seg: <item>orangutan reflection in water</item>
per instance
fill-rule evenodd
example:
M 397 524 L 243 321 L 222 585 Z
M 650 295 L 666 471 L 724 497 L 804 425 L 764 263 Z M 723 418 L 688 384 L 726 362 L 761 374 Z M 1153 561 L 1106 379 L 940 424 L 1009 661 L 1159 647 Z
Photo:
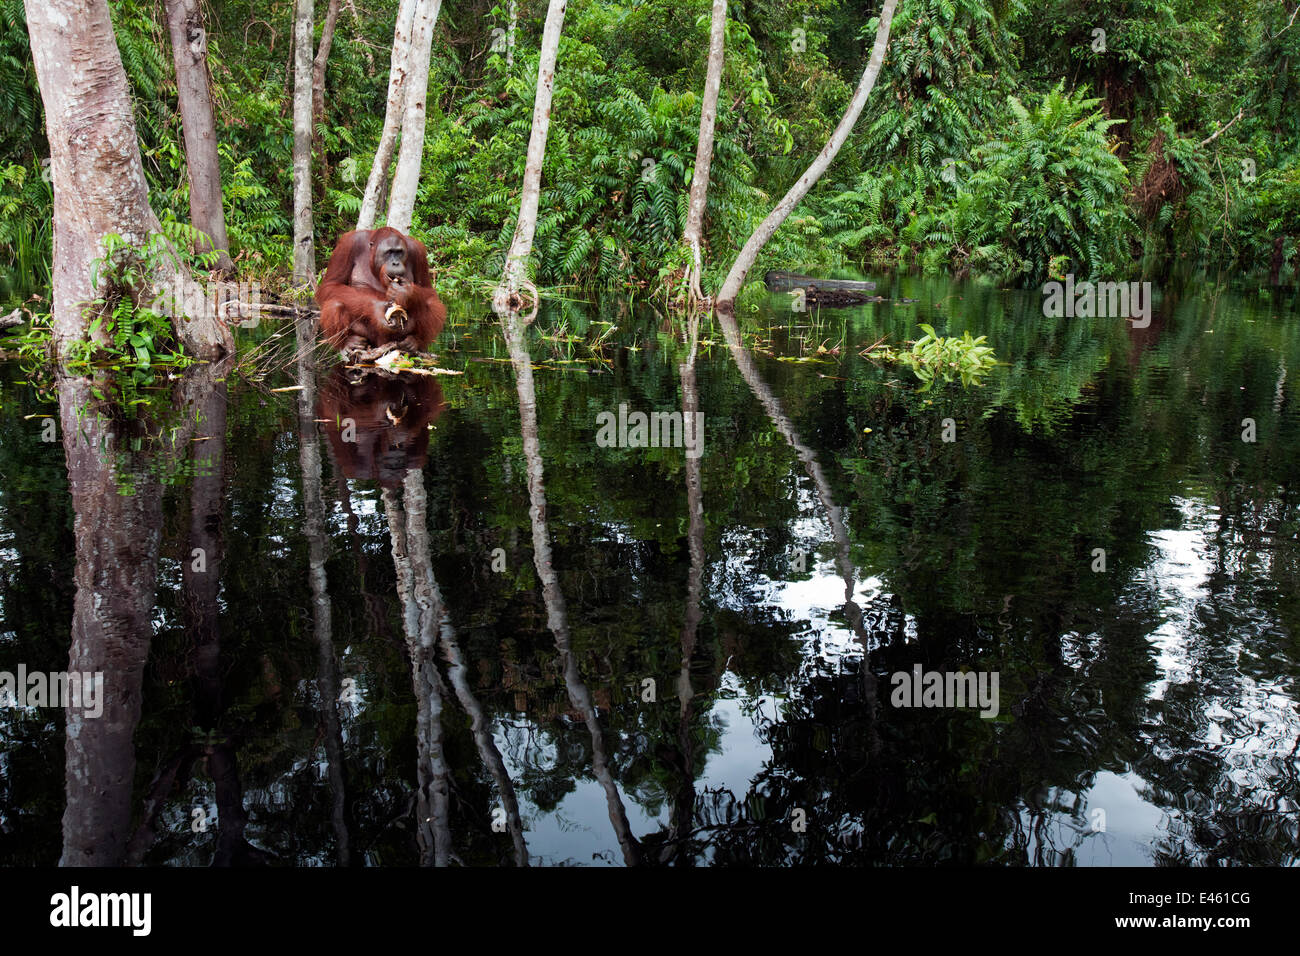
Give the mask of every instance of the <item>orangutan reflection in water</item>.
M 322 387 L 316 412 L 328 437 L 337 463 L 347 478 L 376 480 L 384 488 L 399 488 L 410 469 L 423 469 L 427 459 L 430 427 L 447 408 L 440 384 L 433 378 L 409 373 L 397 374 L 381 369 L 350 369 L 339 365 Z

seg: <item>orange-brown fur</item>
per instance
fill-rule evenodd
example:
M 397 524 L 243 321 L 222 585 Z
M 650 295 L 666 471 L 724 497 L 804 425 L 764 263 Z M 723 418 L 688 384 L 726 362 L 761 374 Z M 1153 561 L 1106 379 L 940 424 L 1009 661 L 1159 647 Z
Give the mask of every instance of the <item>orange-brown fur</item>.
M 433 289 L 426 248 L 419 242 L 388 226 L 377 230 L 353 230 L 340 237 L 315 296 L 321 308 L 321 327 L 324 338 L 350 358 L 367 350 L 387 351 L 396 348 L 412 352 L 423 352 L 444 327 L 447 310 Z M 391 309 L 394 304 L 405 311 L 405 317 Z M 401 273 L 396 277 L 390 275 L 390 269 Z M 388 265 L 401 259 L 400 266 Z

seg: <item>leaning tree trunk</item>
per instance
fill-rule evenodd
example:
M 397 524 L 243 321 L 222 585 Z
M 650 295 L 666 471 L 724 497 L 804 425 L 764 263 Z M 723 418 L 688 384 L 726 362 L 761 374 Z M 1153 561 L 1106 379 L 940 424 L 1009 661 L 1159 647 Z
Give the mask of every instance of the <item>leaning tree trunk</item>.
M 690 249 L 692 257 L 687 284 L 690 306 L 703 299 L 700 283 L 703 269 L 701 249 L 704 213 L 706 208 L 708 188 L 724 53 L 727 0 L 713 0 L 709 51 L 694 172 L 690 189 L 688 215 L 683 240 Z
M 312 285 L 315 274 L 314 229 L 311 200 L 312 88 L 312 60 L 314 17 L 314 0 L 296 0 L 295 27 L 293 124 L 294 238 L 293 276 L 296 285 Z
M 416 10 L 417 0 L 401 0 L 395 24 L 385 121 L 367 184 L 357 225 L 358 230 L 368 230 L 373 228 L 377 217 L 380 199 L 404 113 L 409 54 Z
M 734 262 L 717 297 L 716 306 L 719 311 L 733 312 L 736 298 L 759 253 L 790 213 L 825 172 L 846 140 L 857 120 L 873 87 L 883 63 L 897 0 L 885 0 L 872 52 L 865 71 L 849 105 L 831 137 L 811 165 L 749 238 Z
M 323 26 L 321 39 L 313 62 L 312 75 L 312 109 L 313 147 L 319 159 L 320 165 L 320 196 L 324 198 L 329 172 L 329 166 L 319 129 L 325 120 L 324 91 L 326 66 L 331 52 L 335 29 L 340 8 L 341 0 L 330 0 Z
M 525 278 L 525 270 L 535 232 L 542 170 L 549 127 L 555 67 L 567 0 L 550 0 L 541 46 L 536 95 L 518 220 L 506 261 L 502 281 L 493 296 L 494 308 L 498 313 L 521 307 L 518 290 Z
M 409 53 L 400 150 L 390 196 L 387 224 L 405 233 L 410 232 L 415 198 L 420 176 L 426 117 L 426 103 L 433 31 L 440 11 L 441 0 L 420 0 L 413 27 Z
M 198 0 L 166 0 L 165 5 L 176 73 L 179 112 L 181 116 L 190 189 L 191 224 L 207 236 L 196 244 L 195 252 L 217 251 L 216 269 L 226 275 L 234 274 L 235 268 L 230 256 L 224 216 L 216 131 L 206 58 L 207 39 Z
M 53 326 L 57 356 L 65 359 L 70 345 L 87 337 L 91 317 L 84 305 L 97 297 L 91 281 L 91 264 L 101 256 L 100 240 L 109 233 L 119 234 L 138 249 L 161 227 L 150 205 L 128 85 L 105 0 L 27 0 L 25 5 L 32 53 L 46 113 L 46 127 L 51 149 L 54 198 Z M 186 316 L 184 307 L 172 309 L 177 334 L 187 353 L 200 358 L 214 358 L 233 350 L 233 337 L 212 309 L 200 309 Z M 150 279 L 179 293 L 180 303 L 204 301 L 202 290 L 185 268 L 163 259 Z M 148 299 L 146 289 L 135 289 L 133 295 Z M 101 327 L 99 338 L 106 341 L 110 330 Z

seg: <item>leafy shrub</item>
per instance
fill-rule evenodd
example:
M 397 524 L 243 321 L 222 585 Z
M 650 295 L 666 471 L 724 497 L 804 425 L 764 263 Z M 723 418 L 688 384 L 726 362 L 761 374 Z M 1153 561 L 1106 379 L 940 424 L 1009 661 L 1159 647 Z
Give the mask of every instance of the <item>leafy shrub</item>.
M 976 167 L 965 195 L 954 205 L 952 233 L 955 259 L 962 260 L 989 243 L 999 243 L 1020 261 L 1021 269 L 1037 278 L 1047 274 L 1049 262 L 1056 256 L 1069 255 L 1075 274 L 1092 274 L 1122 268 L 1129 258 L 1128 240 L 1136 230 L 1124 204 L 1128 181 L 1124 165 L 1115 156 L 1105 131 L 1117 123 L 1095 110 L 1100 100 L 1064 92 L 1060 83 L 1031 112 L 1014 96 L 1008 100 L 1015 121 L 1005 135 L 987 142 L 976 150 Z
M 930 324 L 920 323 L 925 335 L 915 341 L 910 350 L 879 349 L 870 354 L 910 368 L 923 385 L 920 391 L 928 391 L 937 382 L 946 383 L 959 379 L 964 386 L 979 385 L 984 375 L 997 365 L 992 348 L 985 345 L 986 336 L 972 338 L 969 331 L 964 331 L 962 338 L 938 336 Z

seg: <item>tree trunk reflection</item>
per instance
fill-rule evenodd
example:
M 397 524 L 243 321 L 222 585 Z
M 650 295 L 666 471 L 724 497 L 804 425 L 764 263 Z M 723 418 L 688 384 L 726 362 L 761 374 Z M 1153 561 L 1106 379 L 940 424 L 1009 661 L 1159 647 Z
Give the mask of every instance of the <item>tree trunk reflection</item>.
M 312 352 L 316 338 L 315 320 L 301 317 L 297 320 L 297 378 L 300 388 L 297 394 L 298 429 L 305 536 L 308 542 L 309 572 L 314 635 L 318 648 L 317 690 L 324 729 L 324 740 L 331 795 L 331 820 L 336 842 L 336 861 L 341 867 L 351 864 L 351 844 L 347 815 L 347 796 L 344 766 L 342 730 L 338 709 L 340 692 L 338 666 L 333 645 L 332 616 L 325 565 L 329 552 L 322 481 L 322 458 L 314 411 L 316 404 L 316 377 Z
M 134 418 L 95 397 L 111 388 L 106 377 L 62 377 L 59 382 L 59 413 L 74 513 L 75 560 L 75 595 L 68 669 L 80 673 L 103 672 L 102 715 L 92 718 L 71 705 L 66 710 L 65 789 L 61 866 L 121 865 L 125 861 L 131 820 L 131 798 L 136 765 L 133 738 L 141 713 L 143 674 L 151 643 L 162 520 L 160 479 L 170 461 L 187 451 L 197 419 L 229 367 L 228 363 L 198 366 L 187 371 L 173 389 L 170 409 L 162 401 Z M 159 420 L 166 410 L 179 419 L 174 429 L 163 429 Z
M 521 418 L 521 433 L 526 464 L 534 549 L 534 563 L 541 583 L 549 627 L 556 640 L 568 695 L 572 706 L 584 716 L 592 741 L 594 774 L 605 792 L 609 816 L 627 865 L 639 865 L 642 861 L 641 847 L 630 830 L 624 806 L 609 768 L 602 732 L 589 689 L 582 680 L 571 646 L 566 604 L 554 567 L 547 518 L 543 461 L 540 448 L 535 391 L 531 360 L 524 341 L 524 325 L 517 311 L 503 311 L 499 313 L 514 370 Z

